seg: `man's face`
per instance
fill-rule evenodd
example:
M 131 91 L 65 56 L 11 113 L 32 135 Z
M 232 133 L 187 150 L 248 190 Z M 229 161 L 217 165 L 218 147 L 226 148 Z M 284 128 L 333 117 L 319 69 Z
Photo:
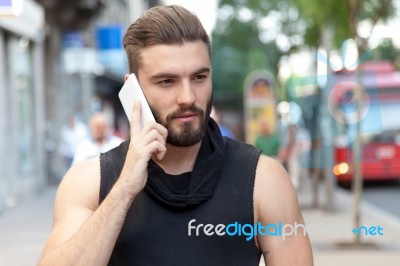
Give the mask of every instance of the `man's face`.
M 201 41 L 186 42 L 182 45 L 155 45 L 144 49 L 141 53 L 141 65 L 138 71 L 139 81 L 143 89 L 156 121 L 166 127 L 168 131 L 168 135 L 167 142 L 176 146 L 191 146 L 199 142 L 202 138 L 206 129 L 212 103 L 211 69 L 209 57 L 206 45 Z
M 90 125 L 91 132 L 93 139 L 94 139 L 98 142 L 101 143 L 106 139 L 108 132 L 108 126 L 106 120 L 102 117 L 94 117 L 96 118 L 92 118 Z

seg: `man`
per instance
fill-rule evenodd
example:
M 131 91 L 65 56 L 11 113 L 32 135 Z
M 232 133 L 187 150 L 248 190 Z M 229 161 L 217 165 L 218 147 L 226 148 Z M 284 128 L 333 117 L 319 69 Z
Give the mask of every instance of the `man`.
M 269 127 L 266 121 L 261 121 L 260 126 L 260 132 L 261 134 L 256 138 L 255 147 L 261 150 L 264 155 L 270 156 L 277 159 L 278 155 L 280 146 L 280 140 L 277 134 L 270 131 Z
M 305 177 L 309 176 L 308 172 L 309 166 L 309 156 L 311 145 L 310 136 L 308 131 L 303 127 L 298 124 L 289 124 L 286 129 L 284 134 L 284 138 L 283 147 L 281 150 L 281 154 L 282 158 L 286 161 L 287 169 L 290 175 L 293 184 L 296 190 L 300 190 L 305 180 Z
M 84 139 L 78 143 L 74 157 L 73 164 L 96 156 L 100 155 L 100 153 L 105 152 L 119 145 L 123 141 L 122 139 L 111 134 L 110 126 L 106 114 L 102 112 L 97 112 L 92 114 L 90 118 L 89 124 L 91 136 Z
M 132 113 L 131 139 L 99 158 L 86 161 L 73 167 L 62 181 L 56 196 L 54 226 L 38 265 L 258 265 L 262 251 L 268 265 L 312 265 L 312 255 L 308 237 L 303 235 L 286 237 L 266 235 L 264 226 L 263 235 L 249 234 L 249 226 L 255 224 L 291 224 L 303 222 L 294 190 L 287 175 L 279 164 L 263 156 L 252 146 L 222 137 L 215 122 L 209 118 L 212 103 L 210 47 L 209 39 L 197 17 L 182 7 L 176 6 L 151 8 L 129 27 L 124 37 L 124 44 L 128 55 L 130 72 L 136 73 L 157 122 L 147 124 L 142 130 L 139 125 L 141 103 L 136 102 Z M 246 226 L 238 230 L 239 224 Z
M 78 120 L 73 115 L 69 115 L 67 119 L 67 125 L 63 126 L 61 131 L 60 154 L 64 157 L 67 170 L 71 166 L 73 161 L 76 150 L 79 142 L 88 137 L 89 133 L 87 126 Z

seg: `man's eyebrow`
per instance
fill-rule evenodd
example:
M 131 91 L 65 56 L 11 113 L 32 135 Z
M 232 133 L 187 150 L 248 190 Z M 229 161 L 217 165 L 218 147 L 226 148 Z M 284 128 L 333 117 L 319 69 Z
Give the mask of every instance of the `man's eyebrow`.
M 193 73 L 191 76 L 195 76 L 195 75 L 207 73 L 211 72 L 211 69 L 208 67 L 203 67 Z
M 174 78 L 178 76 L 175 74 L 170 73 L 166 72 L 161 72 L 156 74 L 152 76 L 151 75 L 151 80 L 156 81 L 154 80 L 165 79 Z
M 156 80 L 163 79 L 175 78 L 179 75 L 167 72 L 161 72 L 151 76 L 151 78 L 150 79 L 154 81 Z M 190 76 L 193 76 L 205 73 L 207 73 L 211 72 L 211 69 L 208 67 L 202 67 L 191 74 Z

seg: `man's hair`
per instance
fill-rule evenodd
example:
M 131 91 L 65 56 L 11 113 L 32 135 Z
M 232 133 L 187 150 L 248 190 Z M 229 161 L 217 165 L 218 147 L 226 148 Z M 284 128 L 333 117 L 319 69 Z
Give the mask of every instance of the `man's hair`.
M 170 45 L 175 44 L 181 45 L 185 42 L 188 42 L 200 40 L 204 42 L 207 47 L 210 59 L 211 59 L 211 47 L 209 38 L 200 21 L 196 15 L 181 6 L 172 5 L 170 6 L 160 6 L 154 7 L 144 12 L 140 18 L 130 25 L 125 34 L 123 40 L 124 47 L 128 58 L 129 66 L 129 73 L 137 73 L 137 72 L 141 64 L 140 51 L 144 48 L 160 44 Z

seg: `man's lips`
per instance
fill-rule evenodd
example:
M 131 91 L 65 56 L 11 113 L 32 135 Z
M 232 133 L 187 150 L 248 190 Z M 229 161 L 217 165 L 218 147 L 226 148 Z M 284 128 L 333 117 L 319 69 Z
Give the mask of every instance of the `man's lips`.
M 190 122 L 194 120 L 198 115 L 197 113 L 189 112 L 187 113 L 185 113 L 174 116 L 174 119 L 181 122 Z

